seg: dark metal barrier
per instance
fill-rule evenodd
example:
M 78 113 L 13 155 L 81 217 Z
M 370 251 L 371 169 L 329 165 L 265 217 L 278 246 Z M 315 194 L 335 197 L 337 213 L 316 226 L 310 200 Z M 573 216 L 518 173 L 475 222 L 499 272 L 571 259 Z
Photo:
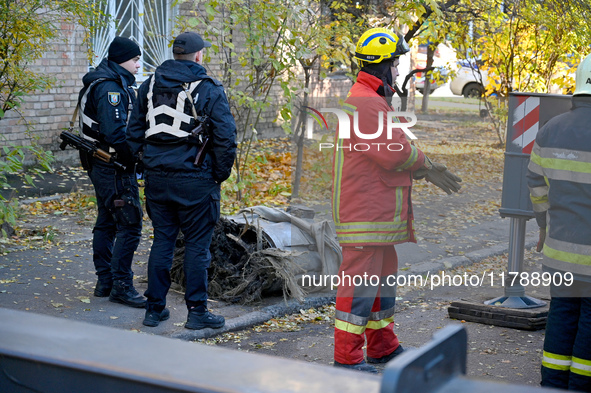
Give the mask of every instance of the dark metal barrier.
M 532 93 L 522 93 L 514 92 L 509 94 L 507 133 L 501 206 L 499 210 L 501 217 L 512 217 L 528 219 L 534 217 L 528 189 L 526 176 L 529 159 L 537 133 L 549 120 L 558 115 L 568 111 L 571 107 L 571 96 L 567 95 Z
M 508 272 L 518 274 L 523 271 L 523 265 L 526 229 L 526 221 L 534 217 L 526 176 L 531 152 L 539 129 L 554 117 L 568 111 L 571 106 L 571 96 L 565 95 L 533 93 L 522 93 L 514 92 L 509 94 L 507 133 L 501 207 L 499 211 L 502 218 L 510 217 L 510 231 L 508 265 Z M 546 305 L 546 302 L 525 295 L 525 288 L 519 283 L 509 277 L 506 281 L 504 287 L 504 295 L 485 301 L 486 305 L 517 309 L 537 308 Z
M 421 348 L 405 353 L 387 366 L 382 379 L 378 376 L 321 365 L 206 346 L 163 337 L 136 333 L 58 318 L 0 308 L 0 393 L 45 392 L 49 393 L 88 392 L 122 393 L 207 392 L 361 392 L 464 393 L 497 392 L 501 389 L 506 393 L 526 393 L 549 391 L 541 388 L 476 381 L 464 378 L 466 367 L 466 331 L 459 325 L 448 326 L 435 335 L 433 340 Z

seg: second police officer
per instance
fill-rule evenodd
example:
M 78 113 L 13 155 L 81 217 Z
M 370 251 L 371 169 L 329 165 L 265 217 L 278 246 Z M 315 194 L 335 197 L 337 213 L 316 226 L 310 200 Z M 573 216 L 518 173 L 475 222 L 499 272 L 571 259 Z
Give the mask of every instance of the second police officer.
M 185 300 L 189 315 L 185 327 L 190 329 L 221 328 L 225 323 L 224 317 L 212 314 L 207 307 L 207 271 L 211 258 L 209 250 L 214 227 L 220 216 L 220 184 L 230 176 L 236 153 L 236 128 L 223 87 L 218 81 L 208 76 L 202 64 L 203 49 L 212 45 L 193 32 L 184 32 L 177 36 L 173 43 L 173 60 L 167 60 L 156 69 L 155 74 L 143 83 L 139 89 L 137 109 L 133 112 L 130 128 L 131 147 L 135 153 L 142 151 L 146 188 L 147 210 L 154 226 L 154 239 L 148 262 L 148 288 L 146 292 L 147 304 L 143 325 L 156 327 L 160 322 L 169 318 L 169 311 L 166 307 L 166 296 L 171 284 L 170 272 L 177 235 L 180 229 L 184 235 L 185 247 L 184 269 L 186 280 Z M 194 163 L 199 148 L 189 135 L 196 125 L 194 115 L 209 116 L 211 123 L 211 145 L 201 166 Z

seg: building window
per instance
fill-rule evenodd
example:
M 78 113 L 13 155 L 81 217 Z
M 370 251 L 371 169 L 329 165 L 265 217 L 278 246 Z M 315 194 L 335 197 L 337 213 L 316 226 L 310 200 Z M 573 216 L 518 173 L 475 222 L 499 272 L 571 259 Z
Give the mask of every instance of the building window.
M 138 74 L 138 79 L 143 80 L 150 74 L 154 72 L 155 68 L 163 62 L 171 57 L 169 43 L 172 38 L 172 30 L 178 11 L 171 0 L 100 0 L 100 7 L 104 14 L 110 16 L 106 24 L 95 30 L 91 41 L 92 49 L 94 56 L 89 67 L 96 67 L 107 56 L 108 46 L 115 36 L 121 36 L 129 38 L 137 42 L 142 50 L 141 63 L 142 67 Z

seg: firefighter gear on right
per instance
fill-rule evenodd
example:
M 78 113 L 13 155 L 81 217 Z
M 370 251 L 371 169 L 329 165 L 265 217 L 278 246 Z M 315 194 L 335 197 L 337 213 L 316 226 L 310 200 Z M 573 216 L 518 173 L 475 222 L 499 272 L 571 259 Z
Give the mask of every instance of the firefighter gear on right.
M 576 81 L 575 90 L 573 95 L 591 94 L 591 60 L 588 55 L 578 67 L 576 71 Z
M 394 331 L 394 310 L 396 295 L 396 282 L 387 281 L 396 275 L 398 266 L 395 244 L 415 242 L 411 196 L 413 173 L 425 168 L 424 177 L 430 176 L 433 182 L 441 183 L 441 174 L 448 175 L 432 166 L 420 149 L 410 143 L 401 129 L 394 129 L 391 134 L 384 132 L 377 136 L 375 130 L 388 121 L 386 113 L 394 111 L 391 101 L 397 71 L 398 57 L 409 50 L 401 35 L 387 29 L 371 29 L 362 35 L 357 45 L 355 56 L 362 68 L 342 107 L 348 115 L 351 129 L 337 129 L 334 154 L 332 208 L 338 240 L 342 248 L 343 259 L 338 276 L 344 277 L 337 289 L 335 320 L 335 336 L 334 365 L 360 371 L 378 372 L 370 363 L 385 363 L 404 351 Z M 366 146 L 368 141 L 358 134 L 375 135 L 372 146 L 397 146 L 396 152 L 378 148 L 360 151 L 353 146 Z M 371 277 L 370 282 L 359 283 L 355 278 Z M 362 349 L 367 339 L 367 364 Z M 449 183 L 449 191 L 460 187 Z M 339 138 L 341 132 L 348 135 L 347 139 Z
M 570 111 L 550 119 L 539 131 L 531 154 L 527 177 L 533 208 L 541 233 L 538 247 L 543 249 L 543 269 L 554 277 L 574 278 L 571 285 L 560 285 L 553 279 L 550 286 L 551 302 L 546 327 L 541 373 L 542 378 L 541 385 L 571 390 L 591 392 L 591 257 L 591 128 L 591 55 L 586 57 L 576 71 L 576 89 L 572 99 L 572 107 Z

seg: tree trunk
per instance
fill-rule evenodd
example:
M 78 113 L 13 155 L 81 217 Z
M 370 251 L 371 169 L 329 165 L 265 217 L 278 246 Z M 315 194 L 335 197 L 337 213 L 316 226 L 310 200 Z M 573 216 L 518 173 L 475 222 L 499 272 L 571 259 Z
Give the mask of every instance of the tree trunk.
M 308 62 L 302 61 L 301 62 L 303 66 L 305 74 L 305 83 L 304 96 L 302 110 L 299 111 L 298 121 L 295 128 L 293 137 L 296 143 L 297 150 L 296 159 L 296 165 L 292 187 L 292 198 L 296 198 L 299 197 L 299 192 L 302 172 L 304 145 L 304 137 L 307 113 L 304 108 L 304 107 L 308 106 L 309 87 L 310 83 L 312 67 L 316 59 L 315 57 L 313 60 Z
M 429 71 L 424 73 L 424 82 L 422 104 L 421 109 L 423 113 L 427 113 L 428 109 L 430 90 L 430 75 L 431 71 Z M 429 43 L 427 49 L 427 57 L 426 68 L 432 67 L 433 63 L 433 59 L 435 51 L 437 44 Z

